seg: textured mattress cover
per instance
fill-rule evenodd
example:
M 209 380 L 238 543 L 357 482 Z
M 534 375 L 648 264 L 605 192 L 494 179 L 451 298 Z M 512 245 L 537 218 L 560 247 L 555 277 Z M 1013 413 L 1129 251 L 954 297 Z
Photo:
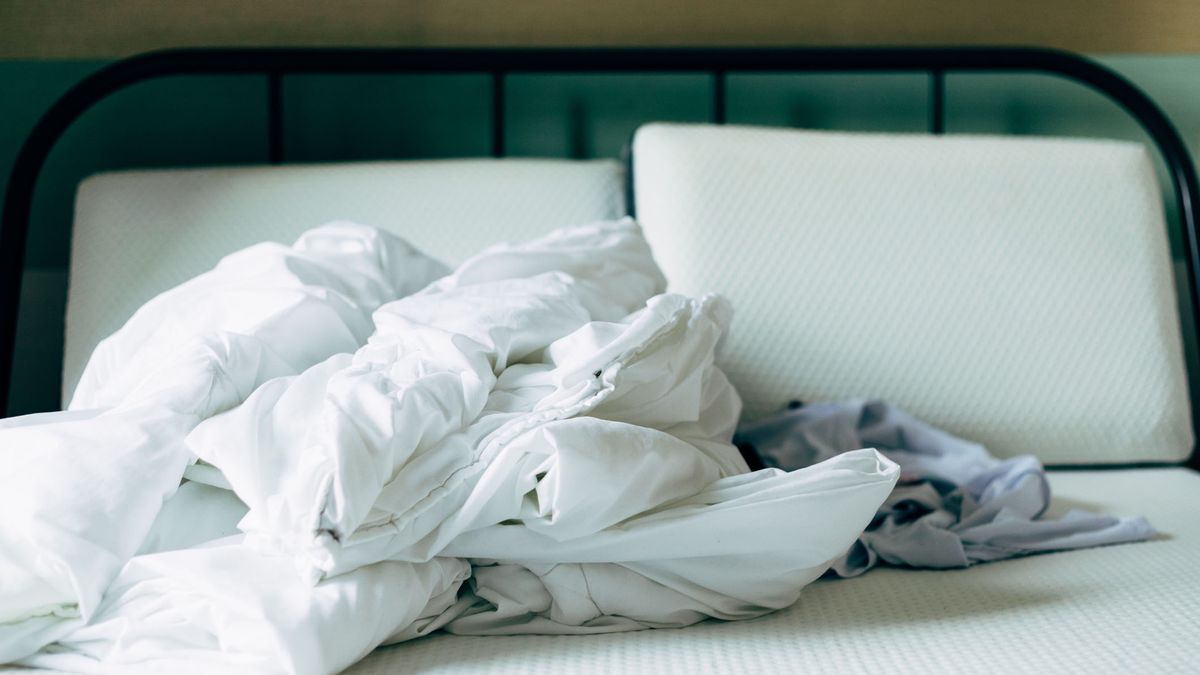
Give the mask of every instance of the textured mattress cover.
M 561 226 L 614 218 L 624 214 L 624 179 L 620 164 L 612 160 L 581 161 L 516 159 L 403 161 L 270 167 L 128 171 L 99 174 L 81 183 L 76 204 L 67 310 L 63 380 L 64 406 L 70 397 L 94 345 L 122 325 L 137 308 L 153 296 L 212 267 L 221 256 L 265 239 L 291 244 L 302 231 L 334 220 L 351 220 L 397 232 L 425 252 L 452 264 L 502 239 L 523 240 Z
M 954 434 L 983 443 L 996 455 L 1036 454 L 1046 463 L 1182 461 L 1192 446 L 1188 396 L 1161 193 L 1148 152 L 1141 144 L 1104 140 L 953 135 L 843 133 L 728 126 L 650 124 L 638 130 L 633 149 L 636 213 L 673 290 L 693 295 L 713 290 L 727 295 L 736 311 L 721 363 L 745 400 L 751 419 L 775 412 L 793 397 L 808 401 L 871 398 L 885 399 Z
M 1056 510 L 1077 507 L 1122 514 L 1145 514 L 1161 533 L 1151 542 L 1001 561 L 957 571 L 874 570 L 856 579 L 818 582 L 806 589 L 794 607 L 754 621 L 702 624 L 683 629 L 581 637 L 470 637 L 443 635 L 379 650 L 347 672 L 359 675 L 394 673 L 606 673 L 614 673 L 948 672 L 1194 672 L 1199 666 L 1200 587 L 1194 582 L 1200 553 L 1200 474 L 1186 469 L 1150 469 L 1103 472 L 1051 472 Z
M 577 637 L 468 637 L 443 634 L 379 650 L 346 672 L 355 674 L 416 673 L 565 674 L 674 673 L 1013 672 L 1133 672 L 1156 673 L 1195 672 L 1200 663 L 1196 639 L 1200 618 L 1200 587 L 1194 582 L 1200 552 L 1200 473 L 1184 469 L 1148 469 L 1101 472 L 1051 472 L 1056 509 L 1087 508 L 1122 514 L 1144 513 L 1161 533 L 1151 542 L 1001 561 L 958 571 L 874 570 L 856 579 L 817 582 L 805 590 L 794 607 L 753 621 L 727 623 L 709 622 L 682 629 Z M 1 668 L 2 672 L 37 672 Z

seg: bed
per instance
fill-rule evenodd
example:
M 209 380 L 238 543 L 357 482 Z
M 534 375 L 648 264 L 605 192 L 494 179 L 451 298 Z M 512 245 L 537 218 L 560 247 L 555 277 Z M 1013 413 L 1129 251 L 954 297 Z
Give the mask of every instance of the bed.
M 1145 516 L 1164 534 L 1148 543 L 1019 559 L 950 572 L 879 569 L 855 579 L 817 582 L 790 608 L 758 620 L 599 636 L 433 637 L 379 650 L 348 672 L 771 672 L 1024 670 L 1182 672 L 1196 668 L 1195 635 L 1200 605 L 1189 571 L 1200 550 L 1200 475 L 1194 469 L 1195 407 L 1189 395 L 1183 338 L 1196 311 L 1196 168 L 1169 120 L 1136 87 L 1086 59 L 1061 52 L 1013 49 L 746 50 L 230 50 L 170 52 L 139 57 L 101 71 L 61 99 L 32 134 L 15 167 L 4 210 L 0 381 L 10 375 L 22 253 L 38 171 L 59 134 L 94 101 L 129 83 L 167 74 L 243 73 L 267 76 L 271 159 L 283 164 L 281 76 L 296 72 L 485 72 L 493 78 L 492 159 L 121 172 L 91 177 L 78 191 L 72 252 L 62 395 L 68 400 L 90 349 L 146 299 L 206 268 L 227 252 L 261 239 L 288 240 L 305 228 L 335 218 L 357 219 L 394 230 L 451 263 L 493 239 L 529 237 L 555 225 L 635 213 L 675 289 L 690 293 L 717 289 L 733 298 L 741 324 L 723 358 L 753 417 L 765 415 L 795 397 L 882 396 L 1006 456 L 1031 452 L 1051 466 L 1056 510 L 1074 507 Z M 648 71 L 698 72 L 712 76 L 710 125 L 650 124 L 637 131 L 628 161 L 504 160 L 504 84 L 511 73 Z M 1113 98 L 1145 128 L 1165 166 L 1184 244 L 1184 274 L 1173 274 L 1154 160 L 1140 144 L 1100 141 L 944 136 L 946 72 L 1034 71 L 1076 79 Z M 930 76 L 929 135 L 846 134 L 725 127 L 726 75 L 740 71 L 924 72 Z

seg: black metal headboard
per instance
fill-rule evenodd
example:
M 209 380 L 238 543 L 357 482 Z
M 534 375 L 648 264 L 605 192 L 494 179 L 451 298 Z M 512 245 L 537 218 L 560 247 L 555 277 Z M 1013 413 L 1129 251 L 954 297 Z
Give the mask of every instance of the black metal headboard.
M 57 101 L 36 124 L 17 156 L 5 197 L 0 228 L 0 412 L 6 409 L 11 383 L 19 298 L 34 191 L 47 156 L 63 134 L 80 115 L 109 95 L 132 84 L 159 77 L 185 75 L 260 75 L 265 77 L 269 159 L 273 163 L 283 163 L 283 76 L 293 74 L 336 73 L 471 73 L 491 75 L 491 152 L 496 157 L 505 156 L 505 96 L 507 76 L 514 73 L 708 73 L 712 79 L 709 118 L 717 124 L 726 122 L 726 74 L 733 72 L 926 72 L 930 78 L 929 133 L 940 134 L 945 130 L 945 75 L 949 72 L 1017 72 L 1056 75 L 1087 85 L 1115 101 L 1149 134 L 1168 170 L 1180 220 L 1192 314 L 1200 321 L 1197 285 L 1200 250 L 1197 240 L 1197 200 L 1200 196 L 1196 168 L 1177 130 L 1147 94 L 1118 74 L 1092 60 L 1067 52 L 1036 48 L 949 48 L 483 49 L 197 49 L 156 52 L 114 63 L 81 81 Z M 1200 421 L 1193 395 L 1193 424 Z

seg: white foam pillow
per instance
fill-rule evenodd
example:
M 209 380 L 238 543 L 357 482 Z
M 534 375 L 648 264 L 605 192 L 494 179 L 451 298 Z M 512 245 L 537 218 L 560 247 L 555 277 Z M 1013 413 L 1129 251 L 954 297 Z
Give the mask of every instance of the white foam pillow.
M 289 244 L 304 230 L 335 220 L 351 220 L 397 232 L 425 252 L 452 265 L 500 239 L 528 239 L 560 226 L 616 218 L 624 213 L 622 169 L 616 161 L 484 159 L 118 172 L 97 175 L 83 182 L 78 192 L 72 247 L 63 370 L 63 402 L 68 402 L 94 345 L 121 326 L 139 306 L 157 294 L 210 268 L 224 255 L 264 239 Z
M 736 316 L 720 359 L 744 398 L 748 418 L 768 414 L 791 400 L 880 396 L 958 434 L 983 442 L 999 456 L 1033 452 L 1049 463 L 1177 461 L 1187 457 L 1192 439 L 1180 330 L 1159 187 L 1146 149 L 1130 142 L 1002 137 L 856 134 L 739 127 L 653 124 L 640 129 L 633 144 L 636 212 L 674 291 L 691 294 L 717 290 L 731 298 Z

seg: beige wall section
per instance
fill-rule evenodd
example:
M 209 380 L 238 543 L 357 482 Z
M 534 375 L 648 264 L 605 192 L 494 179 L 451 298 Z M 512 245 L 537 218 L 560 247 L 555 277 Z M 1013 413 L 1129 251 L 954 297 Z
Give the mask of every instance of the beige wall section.
M 114 58 L 154 49 L 183 46 L 286 45 L 468 46 L 661 45 L 1037 44 L 1093 53 L 1132 52 L 1147 53 L 1200 52 L 1200 0 L 472 0 L 0 0 L 0 59 Z

